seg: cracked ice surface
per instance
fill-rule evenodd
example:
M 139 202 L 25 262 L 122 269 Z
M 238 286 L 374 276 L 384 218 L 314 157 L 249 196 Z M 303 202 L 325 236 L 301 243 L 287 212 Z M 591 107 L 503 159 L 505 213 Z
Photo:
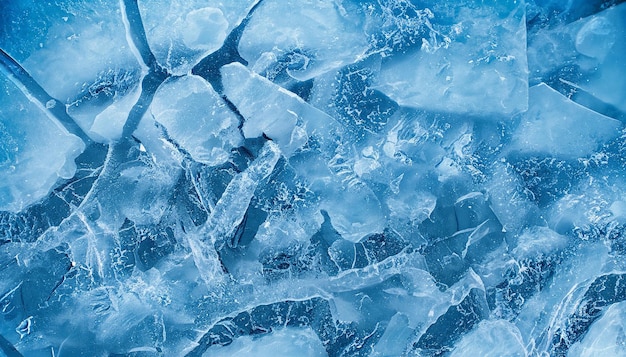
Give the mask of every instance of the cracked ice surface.
M 0 355 L 15 356 L 569 356 L 626 355 L 624 325 L 626 294 L 626 130 L 626 6 L 621 0 L 431 1 L 390 0 L 100 1 L 4 1 L 0 16 Z

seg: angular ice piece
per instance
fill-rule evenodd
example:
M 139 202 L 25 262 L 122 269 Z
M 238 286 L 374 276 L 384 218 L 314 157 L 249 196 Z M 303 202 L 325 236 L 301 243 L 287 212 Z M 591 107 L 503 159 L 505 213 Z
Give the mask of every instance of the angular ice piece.
M 579 83 L 581 88 L 604 102 L 613 105 L 626 113 L 626 80 L 623 75 L 626 71 L 626 62 L 624 58 L 626 51 L 626 4 L 622 4 L 606 10 L 585 20 L 583 25 L 576 34 L 576 49 L 583 55 L 597 59 L 599 64 L 588 79 Z
M 374 234 L 364 239 L 358 243 L 354 243 L 341 239 L 334 242 L 328 249 L 328 254 L 340 270 L 359 268 L 363 268 L 369 265 L 377 263 L 389 257 L 400 253 L 408 244 L 392 232 L 387 231 L 383 234 Z
M 196 0 L 192 1 L 140 0 L 138 3 L 148 42 L 159 64 L 175 75 L 181 75 L 190 71 L 202 58 L 220 48 L 229 32 L 247 15 L 248 11 L 257 0 L 231 1 L 218 1 L 214 0 L 204 1 Z
M 79 121 L 79 124 L 87 133 L 97 114 L 111 104 L 116 103 L 128 93 L 138 86 L 142 69 L 128 42 L 119 4 L 117 1 L 93 1 L 95 2 L 61 4 L 53 2 L 39 3 L 35 6 L 29 3 L 15 2 L 3 4 L 6 20 L 12 24 L 6 36 L 0 36 L 0 46 L 21 64 L 30 74 L 49 94 L 67 105 L 70 115 Z
M 384 333 L 374 348 L 371 357 L 396 356 L 400 356 L 404 351 L 413 332 L 413 331 L 408 325 L 409 321 L 407 316 L 399 312 L 398 311 L 391 319 Z
M 566 237 L 561 235 L 546 227 L 539 227 L 535 226 L 527 229 L 517 238 L 516 246 L 512 250 L 511 254 L 518 260 L 529 259 L 533 259 L 556 254 L 566 248 L 568 242 Z
M 608 356 L 622 357 L 626 356 L 626 347 L 624 343 L 626 327 L 626 302 L 622 302 L 610 306 L 598 320 L 594 322 L 582 339 L 582 340 L 572 345 L 568 351 L 569 355 L 573 355 L 583 357 L 590 357 L 603 355 Z
M 490 207 L 507 232 L 513 233 L 523 228 L 529 221 L 530 217 L 537 209 L 535 205 L 522 193 L 522 182 L 518 175 L 515 174 L 510 166 L 505 163 L 498 161 L 493 164 L 493 174 L 486 185 L 489 195 L 491 203 Z
M 502 356 L 517 357 L 523 357 L 528 355 L 526 350 L 520 333 L 516 326 L 505 320 L 492 320 L 480 322 L 476 329 L 472 331 L 462 338 L 454 347 L 450 357 L 473 356 L 498 357 Z
M 46 196 L 53 187 L 59 178 L 66 179 L 73 177 L 76 170 L 75 159 L 84 150 L 85 146 L 81 139 L 67 132 L 67 130 L 43 111 L 27 98 L 23 94 L 16 86 L 5 77 L 0 74 L 0 210 L 5 210 L 17 212 Z
M 483 319 L 488 316 L 489 312 L 485 298 L 484 291 L 473 288 L 461 302 L 456 305 L 450 306 L 446 313 L 440 316 L 435 323 L 429 326 L 426 331 L 413 346 L 419 355 L 425 354 L 430 355 L 435 355 L 440 352 L 452 350 L 455 342 L 466 333 L 470 331 Z
M 267 0 L 262 3 L 243 32 L 239 46 L 240 55 L 259 73 L 280 62 L 292 77 L 302 81 L 310 79 L 320 74 L 356 61 L 364 55 L 368 47 L 368 38 L 362 28 L 362 19 L 346 10 L 342 3 L 328 0 L 311 0 L 301 1 Z
M 526 342 L 534 341 L 538 347 L 538 352 L 547 351 L 551 340 L 552 324 L 559 324 L 567 318 L 571 312 L 575 311 L 577 303 L 584 294 L 586 285 L 600 274 L 608 260 L 608 248 L 601 242 L 582 246 L 564 257 L 564 259 L 556 268 L 553 276 L 545 287 L 534 296 L 526 298 L 521 310 L 514 322 Z
M 336 189 L 328 188 L 328 192 L 321 192 L 325 198 L 321 204 L 321 208 L 326 210 L 332 222 L 334 228 L 340 233 L 343 238 L 352 242 L 357 242 L 369 235 L 375 233 L 382 233 L 385 227 L 385 217 L 380 203 L 373 191 L 367 185 L 354 185 L 346 188 Z
M 430 50 L 425 40 L 421 50 L 398 56 L 382 64 L 381 72 L 373 87 L 381 91 L 401 105 L 432 110 L 483 115 L 492 113 L 509 115 L 525 111 L 528 105 L 527 96 L 527 83 L 528 70 L 526 58 L 526 42 L 525 5 L 523 1 L 508 0 L 488 5 L 476 6 L 471 2 L 454 2 L 455 11 L 453 16 L 446 17 L 446 6 L 453 6 L 448 0 L 439 5 L 433 4 L 432 11 L 435 17 L 431 21 L 450 32 L 451 41 L 448 46 Z
M 486 255 L 496 249 L 504 240 L 504 234 L 502 230 L 502 226 L 496 219 L 488 219 L 474 229 L 468 237 L 464 248 L 461 255 L 462 258 L 470 262 L 475 263 L 482 261 L 489 255 Z
M 149 110 L 152 117 L 166 129 L 168 135 L 197 161 L 214 167 L 225 162 L 229 159 L 231 149 L 239 146 L 242 140 L 238 127 L 239 120 L 220 97 L 213 89 L 210 84 L 200 77 L 192 75 L 188 75 L 166 81 L 157 91 Z M 142 120 L 151 120 L 148 116 Z
M 491 209 L 488 199 L 482 192 L 472 192 L 461 197 L 456 201 L 454 206 L 458 229 L 461 230 L 476 227 L 488 220 L 493 220 L 497 222 L 497 218 Z
M 306 345 L 315 345 L 319 342 L 331 354 L 336 351 L 347 351 L 347 355 L 359 355 L 352 353 L 354 347 L 362 347 L 365 351 L 377 339 L 361 329 L 356 330 L 353 323 L 348 324 L 337 321 L 331 313 L 331 307 L 328 301 L 319 297 L 304 296 L 297 300 L 279 298 L 277 302 L 248 306 L 246 310 L 228 317 L 223 318 L 214 324 L 197 343 L 195 348 L 186 356 L 214 355 L 206 352 L 220 351 L 220 346 L 226 346 L 243 337 L 267 334 L 284 329 L 291 332 L 307 330 Z M 312 331 L 318 336 L 317 340 L 307 332 Z M 271 337 L 268 342 L 276 342 Z M 277 347 L 287 347 L 280 343 Z M 316 347 L 315 352 L 322 352 Z M 255 344 L 258 349 L 262 347 Z M 360 345 L 354 346 L 359 341 Z M 252 353 L 256 355 L 256 350 Z
M 436 206 L 436 198 L 432 193 L 412 190 L 402 190 L 407 192 L 399 192 L 398 195 L 389 197 L 386 201 L 387 206 L 391 213 L 391 217 L 396 217 L 403 220 L 407 220 L 413 224 L 418 224 L 430 217 Z
M 618 136 L 622 125 L 619 121 L 605 116 L 581 106 L 570 100 L 545 84 L 545 82 L 530 88 L 529 93 L 530 108 L 524 115 L 521 123 L 514 135 L 510 150 L 526 155 L 540 155 L 551 156 L 562 159 L 573 159 L 590 155 L 602 144 Z
M 281 156 L 280 150 L 276 144 L 271 141 L 267 141 L 258 156 L 245 171 L 240 173 L 233 178 L 212 211 L 210 216 L 206 223 L 199 228 L 198 236 L 209 243 L 209 247 L 201 247 L 206 242 L 199 242 L 198 245 L 201 249 L 195 250 L 199 252 L 205 250 L 213 250 L 212 244 L 216 244 L 218 250 L 222 248 L 234 235 L 237 229 L 243 220 L 247 211 L 255 191 L 259 184 L 271 174 L 278 160 Z
M 93 123 L 88 131 L 89 136 L 94 140 L 103 143 L 115 141 L 122 137 L 123 128 L 128 118 L 128 114 L 139 98 L 141 94 L 141 87 L 136 87 L 128 94 L 119 100 L 113 103 L 97 114 L 93 119 Z M 78 120 L 85 118 L 85 116 L 74 112 L 73 115 Z M 91 117 L 92 113 L 87 116 Z M 87 121 L 92 120 L 87 118 Z
M 316 122 L 322 122 L 332 121 L 327 115 L 303 101 L 300 97 L 274 84 L 268 80 L 250 71 L 244 66 L 238 63 L 232 63 L 221 68 L 224 93 L 230 101 L 234 104 L 245 119 L 242 130 L 245 138 L 254 138 L 265 135 L 277 143 L 287 158 L 305 143 L 307 139 L 305 129 L 311 121 L 311 127 L 317 127 Z
M 607 306 L 623 302 L 626 298 L 626 275 L 621 273 L 611 273 L 598 276 L 591 284 L 583 283 L 572 288 L 568 299 L 564 301 L 554 317 L 550 327 L 548 337 L 545 341 L 549 343 L 550 355 L 562 355 L 567 352 L 572 344 L 582 339 L 589 328 L 601 315 Z M 586 289 L 583 296 L 579 293 Z
M 535 80 L 546 81 L 556 73 L 558 74 L 556 80 L 586 92 L 603 102 L 626 112 L 626 81 L 623 74 L 626 70 L 626 63 L 623 59 L 626 48 L 626 23 L 624 19 L 626 15 L 626 3 L 605 10 L 599 13 L 553 29 L 541 30 L 529 39 L 528 58 L 532 76 Z
M 319 338 L 311 328 L 282 328 L 274 330 L 271 334 L 256 338 L 249 336 L 240 337 L 227 346 L 216 346 L 208 349 L 203 356 L 220 357 L 251 355 L 262 357 L 287 356 L 317 357 L 328 356 L 325 348 Z

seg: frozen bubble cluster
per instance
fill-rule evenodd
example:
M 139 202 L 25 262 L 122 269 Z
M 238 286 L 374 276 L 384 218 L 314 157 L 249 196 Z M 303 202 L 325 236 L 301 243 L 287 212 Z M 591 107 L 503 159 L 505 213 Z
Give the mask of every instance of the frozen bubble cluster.
M 626 356 L 626 4 L 621 0 L 232 0 L 100 0 L 22 1 L 0 0 L 0 356 L 135 356 Z

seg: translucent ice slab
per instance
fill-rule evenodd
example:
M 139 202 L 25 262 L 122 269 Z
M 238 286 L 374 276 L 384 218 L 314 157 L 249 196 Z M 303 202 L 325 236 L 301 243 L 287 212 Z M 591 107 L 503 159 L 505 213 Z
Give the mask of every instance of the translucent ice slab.
M 11 82 L 0 73 L 0 210 L 8 210 L 17 212 L 44 197 L 52 189 L 59 179 L 67 179 L 72 178 L 76 170 L 74 159 L 84 150 L 85 146 L 81 139 L 70 133 L 43 110 L 30 100 Z
M 474 114 L 502 114 L 509 115 L 525 111 L 528 105 L 526 48 L 525 44 L 526 28 L 524 18 L 524 2 L 509 0 L 475 8 L 473 1 L 467 1 L 456 11 L 448 12 L 445 6 L 451 6 L 449 2 L 440 2 L 430 8 L 435 17 L 430 22 L 439 25 L 439 32 L 448 36 L 449 42 L 438 48 L 433 48 L 425 42 L 421 49 L 403 54 L 399 54 L 384 62 L 374 88 L 378 89 L 401 105 L 432 110 Z M 462 4 L 455 1 L 455 6 Z

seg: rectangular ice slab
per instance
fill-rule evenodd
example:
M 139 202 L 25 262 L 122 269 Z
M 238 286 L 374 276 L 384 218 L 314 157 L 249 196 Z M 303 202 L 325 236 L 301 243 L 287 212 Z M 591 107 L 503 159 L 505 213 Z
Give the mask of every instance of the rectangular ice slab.
M 287 73 L 298 80 L 306 80 L 328 71 L 354 62 L 362 57 L 368 48 L 368 38 L 360 25 L 361 19 L 353 13 L 348 13 L 343 7 L 342 2 L 323 0 L 289 1 L 280 0 L 268 0 L 263 2 L 242 34 L 239 50 L 242 57 L 260 71 L 273 67 L 286 67 Z
M 100 0 L 87 2 L 39 2 L 19 1 L 2 3 L 3 21 L 12 24 L 0 38 L 0 46 L 21 64 L 36 81 L 52 96 L 68 106 L 68 112 L 87 133 L 96 117 L 113 103 L 120 107 L 114 111 L 128 112 L 133 104 L 123 100 L 138 87 L 142 73 L 142 69 L 127 41 L 119 0 Z M 98 133 L 94 138 L 98 140 L 103 140 Z
M 421 51 L 396 55 L 383 64 L 375 87 L 401 105 L 432 110 L 485 115 L 492 113 L 511 115 L 527 109 L 527 67 L 525 39 L 526 33 L 524 1 L 506 0 L 479 7 L 472 1 L 455 2 L 445 1 L 431 7 L 434 17 L 431 21 L 449 40 L 449 44 L 439 48 L 432 48 L 425 39 Z M 447 9 L 454 3 L 454 12 Z
M 575 103 L 543 83 L 530 88 L 529 95 L 531 105 L 515 134 L 511 148 L 513 152 L 519 152 L 525 154 L 535 154 L 548 155 L 565 159 L 571 159 L 590 155 L 602 144 L 618 136 L 622 124 L 618 121 L 590 110 Z
M 47 116 L 47 114 L 22 94 L 18 88 L 0 73 L 0 210 L 19 211 L 42 198 L 52 189 L 59 178 L 70 179 L 77 169 L 74 160 L 83 150 L 85 146 L 79 138 L 71 134 L 57 122 Z
M 149 110 L 149 114 L 158 122 L 164 126 L 169 136 L 185 150 L 189 153 L 194 160 L 212 166 L 218 165 L 228 161 L 230 150 L 240 145 L 242 138 L 238 130 L 239 120 L 222 99 L 213 89 L 210 84 L 200 77 L 191 75 L 169 80 L 158 89 Z M 145 116 L 143 120 L 151 120 Z
M 290 156 L 293 152 L 305 143 L 307 139 L 302 125 L 308 121 L 315 122 L 324 122 L 331 121 L 324 113 L 304 102 L 301 98 L 264 78 L 252 72 L 238 62 L 224 66 L 221 70 L 224 92 L 228 99 L 234 104 L 245 119 L 242 130 L 245 138 L 253 138 L 265 135 L 276 142 L 286 156 Z M 317 125 L 313 123 L 313 127 Z

